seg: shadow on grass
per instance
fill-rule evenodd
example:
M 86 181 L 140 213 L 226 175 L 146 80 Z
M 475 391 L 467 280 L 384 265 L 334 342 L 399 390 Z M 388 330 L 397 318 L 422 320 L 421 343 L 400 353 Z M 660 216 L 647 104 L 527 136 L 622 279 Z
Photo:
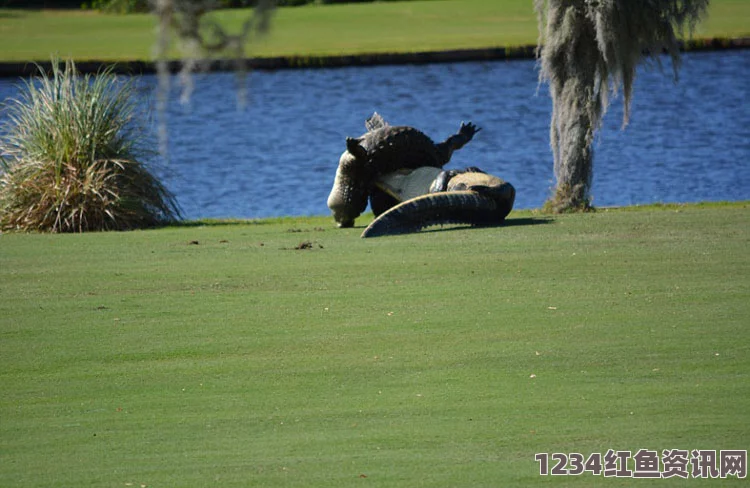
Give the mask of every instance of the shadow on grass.
M 267 224 L 280 223 L 282 220 L 268 219 L 231 219 L 219 220 L 208 219 L 206 220 L 201 220 L 179 221 L 171 223 L 168 227 L 183 228 L 208 227 L 237 226 L 266 225 Z
M 280 217 L 276 218 L 252 219 L 211 219 L 184 221 L 180 221 L 172 223 L 166 227 L 181 228 L 211 227 L 234 226 L 248 226 L 289 223 L 291 226 L 293 222 L 286 222 L 289 218 Z M 506 219 L 504 223 L 497 225 L 490 225 L 480 226 L 447 224 L 447 226 L 435 226 L 419 231 L 424 233 L 433 232 L 442 232 L 463 230 L 475 228 L 484 228 L 507 227 L 548 224 L 554 222 L 554 219 L 550 217 L 532 217 L 528 218 L 514 218 Z M 320 231 L 329 230 L 327 227 L 316 226 L 309 229 L 300 229 L 293 225 L 287 232 Z M 358 225 L 353 228 L 364 230 L 368 225 Z M 330 226 L 330 230 L 338 230 L 334 226 Z
M 435 226 L 416 232 L 407 232 L 404 234 L 443 232 L 448 232 L 474 229 L 479 228 L 485 229 L 488 228 L 496 228 L 522 226 L 549 224 L 554 222 L 554 219 L 550 217 L 532 217 L 528 218 L 516 218 L 506 219 L 502 224 L 492 225 L 472 226 L 474 225 L 463 225 L 445 224 L 449 226 Z
M 517 226 L 534 225 L 549 224 L 554 222 L 554 218 L 550 217 L 530 217 L 526 218 L 516 218 L 506 219 L 504 223 L 499 225 L 508 227 Z

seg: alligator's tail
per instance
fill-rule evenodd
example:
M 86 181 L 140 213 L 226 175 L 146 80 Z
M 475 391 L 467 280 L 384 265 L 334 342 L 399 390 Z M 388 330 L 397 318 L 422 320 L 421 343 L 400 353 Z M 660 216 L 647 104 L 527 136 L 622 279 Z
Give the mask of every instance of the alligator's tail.
M 488 225 L 501 223 L 507 213 L 498 212 L 498 203 L 493 199 L 473 191 L 453 191 L 427 194 L 405 201 L 383 213 L 370 224 L 361 235 L 362 238 L 416 232 L 431 225 L 454 224 Z

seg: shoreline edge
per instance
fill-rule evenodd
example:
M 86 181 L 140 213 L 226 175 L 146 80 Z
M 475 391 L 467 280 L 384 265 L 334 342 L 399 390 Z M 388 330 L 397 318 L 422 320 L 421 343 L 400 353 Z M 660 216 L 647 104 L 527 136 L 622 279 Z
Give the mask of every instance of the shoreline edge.
M 334 55 L 307 55 L 251 58 L 243 60 L 245 67 L 251 70 L 271 71 L 275 70 L 358 67 L 390 65 L 449 63 L 527 59 L 535 59 L 536 45 L 517 46 L 404 53 L 373 53 Z M 114 66 L 114 72 L 120 74 L 152 74 L 156 72 L 156 63 L 152 61 L 123 61 L 73 60 L 80 73 L 96 73 L 106 66 Z M 685 52 L 736 50 L 750 48 L 750 37 L 718 38 L 697 39 L 681 42 L 680 51 Z M 45 70 L 50 70 L 52 61 L 30 61 L 26 62 L 0 62 L 0 77 L 19 77 L 32 76 L 38 72 L 38 66 Z M 204 72 L 218 72 L 232 70 L 238 61 L 231 59 L 208 59 L 199 71 Z M 169 61 L 169 68 L 172 73 L 179 72 L 181 65 L 179 60 Z

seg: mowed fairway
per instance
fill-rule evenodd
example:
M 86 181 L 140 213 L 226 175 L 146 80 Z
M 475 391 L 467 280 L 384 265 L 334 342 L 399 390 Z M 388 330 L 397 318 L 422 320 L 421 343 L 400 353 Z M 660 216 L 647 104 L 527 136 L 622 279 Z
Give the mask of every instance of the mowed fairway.
M 264 39 L 248 46 L 247 56 L 310 56 L 369 53 L 392 53 L 532 45 L 537 43 L 537 22 L 532 0 L 427 0 L 402 2 L 383 2 L 341 5 L 319 5 L 278 9 L 272 21 L 270 34 Z M 28 11 L 0 9 L 0 61 L 48 61 L 52 54 L 82 60 L 116 61 L 153 59 L 156 24 L 152 15 L 114 15 L 88 11 Z M 740 37 L 750 35 L 750 3 L 745 0 L 711 0 L 708 19 L 697 27 L 695 37 Z M 216 16 L 231 31 L 237 32 L 248 14 L 248 10 L 227 10 Z
M 627 486 L 632 480 L 603 479 L 588 473 L 575 477 L 540 477 L 535 453 L 604 453 L 608 450 L 747 449 L 750 436 L 750 344 L 747 325 L 750 314 L 750 210 L 747 203 L 621 210 L 549 218 L 514 212 L 505 228 L 445 230 L 362 241 L 359 229 L 336 230 L 328 218 L 283 219 L 253 223 L 212 223 L 146 231 L 76 235 L 0 234 L 0 486 L 46 487 L 205 486 L 389 487 L 574 485 L 583 486 Z M 638 481 L 638 486 L 684 486 L 682 479 Z

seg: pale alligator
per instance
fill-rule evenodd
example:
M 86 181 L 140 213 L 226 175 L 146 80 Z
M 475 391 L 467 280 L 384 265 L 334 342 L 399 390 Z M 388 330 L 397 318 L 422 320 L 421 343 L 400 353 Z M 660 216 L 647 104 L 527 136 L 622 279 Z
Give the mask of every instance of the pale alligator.
M 388 209 L 378 216 L 362 233 L 362 238 L 414 232 L 428 226 L 448 223 L 479 225 L 496 225 L 503 222 L 512 209 L 515 197 L 515 188 L 510 184 L 495 176 L 487 174 L 475 167 L 460 171 L 455 170 L 445 171 L 430 167 L 425 167 L 412 170 L 400 170 L 376 179 L 373 200 L 383 202 L 394 202 L 395 206 Z
M 379 114 L 375 113 L 364 123 L 368 132 L 357 138 L 346 138 L 347 150 L 341 155 L 334 183 L 327 202 L 338 227 L 351 227 L 358 216 L 365 210 L 372 188 L 373 182 L 380 176 L 402 169 L 413 169 L 424 167 L 442 168 L 450 159 L 453 152 L 467 144 L 480 129 L 471 123 L 466 124 L 462 123 L 458 132 L 440 143 L 435 143 L 424 133 L 412 127 L 404 126 L 392 126 L 385 122 Z M 377 209 L 383 211 L 391 206 L 381 202 L 372 202 Z

